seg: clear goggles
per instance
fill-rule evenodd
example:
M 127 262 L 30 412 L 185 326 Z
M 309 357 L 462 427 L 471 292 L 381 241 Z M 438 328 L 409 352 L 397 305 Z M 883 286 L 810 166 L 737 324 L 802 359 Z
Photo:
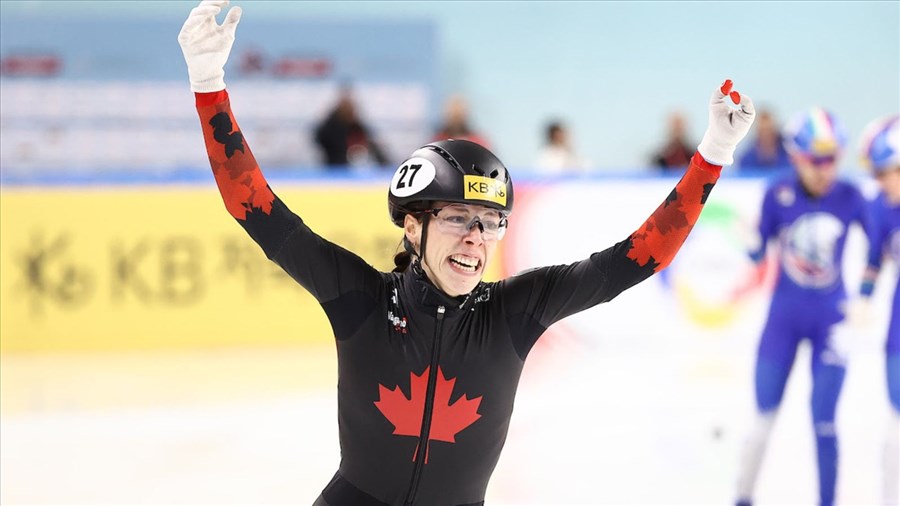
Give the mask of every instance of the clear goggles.
M 441 231 L 445 233 L 457 235 L 461 237 L 466 235 L 476 226 L 480 229 L 483 239 L 487 241 L 496 240 L 501 240 L 504 236 L 509 222 L 499 211 L 491 209 L 484 209 L 478 212 L 462 204 L 453 204 L 438 208 L 425 210 L 432 215 L 434 220 Z
M 811 155 L 805 155 L 801 157 L 801 158 L 808 163 L 814 167 L 818 169 L 824 168 L 828 168 L 834 165 L 837 161 L 837 155 L 825 155 L 821 156 Z

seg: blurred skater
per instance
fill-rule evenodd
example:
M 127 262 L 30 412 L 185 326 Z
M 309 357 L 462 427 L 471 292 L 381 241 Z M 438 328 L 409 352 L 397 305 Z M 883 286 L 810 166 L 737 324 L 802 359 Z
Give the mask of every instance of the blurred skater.
M 836 116 L 822 108 L 813 108 L 794 117 L 784 130 L 785 145 L 795 173 L 774 181 L 765 192 L 759 225 L 760 247 L 750 255 L 758 263 L 764 259 L 769 241 L 776 240 L 780 267 L 766 323 L 759 342 L 755 370 L 755 395 L 758 414 L 744 445 L 740 463 L 737 497 L 738 505 L 752 505 L 753 492 L 764 454 L 799 344 L 807 338 L 812 346 L 811 364 L 812 382 L 811 408 L 817 455 L 820 505 L 834 504 L 838 465 L 838 447 L 835 413 L 845 373 L 845 355 L 832 339 L 836 324 L 844 320 L 845 289 L 841 271 L 844 246 L 850 224 L 859 222 L 868 233 L 870 228 L 865 199 L 854 185 L 837 179 L 837 161 L 848 138 L 843 126 Z
M 861 297 L 853 307 L 859 318 L 868 318 L 870 314 L 869 303 L 884 257 L 894 261 L 895 266 L 900 267 L 900 114 L 873 121 L 863 131 L 861 146 L 861 158 L 878 181 L 881 191 L 871 204 L 874 227 L 867 267 L 860 292 Z M 894 293 L 885 347 L 886 357 L 886 377 L 891 408 L 884 441 L 883 494 L 884 505 L 900 505 L 900 276 L 894 282 Z

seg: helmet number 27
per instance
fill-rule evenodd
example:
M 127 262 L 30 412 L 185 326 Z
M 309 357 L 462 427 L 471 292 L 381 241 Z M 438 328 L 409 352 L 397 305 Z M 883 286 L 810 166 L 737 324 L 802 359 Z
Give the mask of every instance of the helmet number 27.
M 409 172 L 409 180 L 408 182 L 411 187 L 413 185 L 415 176 L 418 171 L 422 168 L 422 164 L 408 164 L 403 166 L 399 169 L 400 173 L 399 178 L 396 186 L 398 189 L 405 188 L 407 184 L 405 181 L 405 178 Z
M 393 176 L 390 188 L 390 193 L 397 197 L 410 197 L 419 193 L 425 189 L 435 179 L 436 173 L 434 164 L 430 161 L 421 157 L 415 157 L 405 161 L 396 171 Z

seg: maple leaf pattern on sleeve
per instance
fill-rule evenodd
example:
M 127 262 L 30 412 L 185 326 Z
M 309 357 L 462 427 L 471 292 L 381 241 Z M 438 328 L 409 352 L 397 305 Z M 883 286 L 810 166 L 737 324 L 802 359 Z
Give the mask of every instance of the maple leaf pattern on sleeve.
M 420 437 L 430 366 L 420 376 L 410 372 L 410 398 L 406 397 L 398 384 L 393 390 L 379 384 L 379 400 L 374 403 L 390 423 L 394 425 L 393 435 Z M 455 443 L 455 436 L 482 416 L 477 412 L 483 396 L 470 399 L 464 394 L 451 404 L 450 400 L 456 378 L 446 379 L 440 367 L 438 367 L 433 412 L 428 441 L 434 440 Z M 425 463 L 428 464 L 428 448 L 426 448 Z M 414 461 L 416 452 L 412 454 Z
M 630 236 L 631 247 L 626 255 L 643 267 L 650 266 L 654 272 L 658 272 L 670 264 L 696 222 L 707 199 L 721 172 L 721 166 L 709 164 L 697 152 L 692 159 L 688 170 L 666 199 L 644 223 L 641 227 Z
M 207 151 L 216 182 L 229 213 L 238 220 L 245 221 L 248 214 L 259 210 L 266 214 L 270 214 L 275 196 L 269 187 L 233 116 L 227 92 L 223 91 L 213 93 L 197 94 L 197 105 Z

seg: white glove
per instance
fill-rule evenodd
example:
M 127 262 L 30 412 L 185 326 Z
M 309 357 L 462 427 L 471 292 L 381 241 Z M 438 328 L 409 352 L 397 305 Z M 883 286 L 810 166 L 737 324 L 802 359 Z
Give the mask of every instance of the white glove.
M 870 299 L 866 297 L 858 297 L 843 301 L 840 309 L 845 315 L 844 319 L 831 327 L 826 347 L 844 359 L 857 348 L 864 344 L 870 337 L 872 327 L 871 322 L 873 318 Z
M 223 8 L 228 5 L 229 0 L 203 0 L 198 7 L 192 9 L 177 38 L 187 64 L 192 91 L 203 93 L 219 91 L 225 89 L 224 76 L 224 68 L 234 41 L 236 28 L 241 16 L 241 7 L 235 7 L 229 10 L 222 25 L 218 25 L 216 17 Z
M 874 318 L 870 298 L 859 296 L 845 301 L 843 309 L 845 316 L 845 320 L 849 325 L 859 329 L 865 329 L 870 327 Z
M 709 122 L 708 127 L 697 149 L 701 156 L 708 162 L 715 165 L 729 165 L 733 163 L 733 155 L 737 145 L 747 134 L 755 117 L 755 110 L 751 100 L 747 95 L 742 96 L 736 91 L 732 91 L 732 80 L 726 80 L 721 87 L 714 91 L 709 104 Z M 736 110 L 730 103 L 741 106 Z

